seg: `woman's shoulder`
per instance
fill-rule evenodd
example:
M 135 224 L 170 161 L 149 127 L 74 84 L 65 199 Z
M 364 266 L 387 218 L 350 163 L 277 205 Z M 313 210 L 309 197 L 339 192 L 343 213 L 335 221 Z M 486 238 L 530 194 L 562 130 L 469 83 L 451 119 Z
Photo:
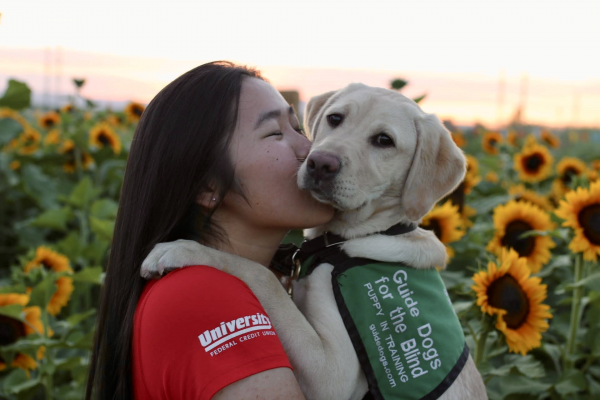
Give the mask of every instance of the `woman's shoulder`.
M 174 306 L 178 308 L 189 306 L 189 302 L 208 301 L 223 298 L 246 296 L 255 297 L 247 285 L 241 279 L 209 266 L 198 265 L 194 266 L 187 266 L 170 272 L 165 276 L 159 279 L 150 281 L 146 284 L 139 303 L 159 303 Z

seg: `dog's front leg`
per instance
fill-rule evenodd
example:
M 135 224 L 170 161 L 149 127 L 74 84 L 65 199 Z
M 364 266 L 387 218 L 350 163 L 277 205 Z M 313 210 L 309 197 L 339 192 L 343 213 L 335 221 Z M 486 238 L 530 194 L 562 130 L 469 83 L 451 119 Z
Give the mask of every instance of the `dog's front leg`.
M 335 301 L 328 297 L 323 298 L 323 310 L 318 310 L 318 300 L 309 299 L 306 310 L 313 315 L 318 328 L 314 329 L 288 295 L 275 275 L 264 266 L 244 258 L 207 247 L 193 241 L 181 240 L 158 244 L 143 262 L 141 274 L 147 278 L 161 274 L 169 270 L 191 265 L 205 265 L 212 266 L 237 277 L 246 283 L 258 299 L 269 316 L 294 369 L 294 373 L 307 399 L 327 400 L 349 399 L 352 388 L 336 384 L 348 380 L 345 374 L 349 371 L 345 365 L 350 354 L 355 357 L 353 349 L 344 340 L 350 341 L 340 319 L 331 328 L 322 314 L 335 316 L 337 312 Z M 324 287 L 320 280 L 331 281 L 330 271 L 323 270 L 313 272 L 314 289 L 325 292 Z M 310 295 L 320 296 L 311 290 Z M 353 372 L 353 379 L 357 372 Z
M 328 387 L 318 389 L 317 393 L 329 393 L 328 397 L 321 398 L 362 399 L 368 390 L 368 385 L 355 351 L 338 309 L 335 299 L 332 284 L 332 276 L 333 266 L 329 264 L 320 264 L 311 275 L 298 281 L 293 282 L 294 292 L 294 301 L 302 313 L 318 334 L 323 342 L 329 346 L 328 351 L 336 355 L 336 357 L 327 359 L 327 364 L 322 372 Z

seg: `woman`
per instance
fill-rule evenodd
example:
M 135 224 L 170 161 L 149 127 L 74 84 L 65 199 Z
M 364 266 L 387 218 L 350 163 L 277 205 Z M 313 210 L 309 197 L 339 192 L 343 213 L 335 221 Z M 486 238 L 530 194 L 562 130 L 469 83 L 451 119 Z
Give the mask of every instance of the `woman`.
M 114 399 L 179 398 L 183 399 L 304 398 L 274 330 L 267 330 L 254 337 L 250 327 L 256 320 L 270 326 L 268 317 L 248 287 L 238 279 L 210 267 L 198 266 L 183 268 L 145 286 L 139 271 L 142 262 L 156 243 L 186 238 L 250 259 L 267 267 L 279 244 L 289 230 L 312 227 L 331 220 L 334 211 L 297 188 L 295 175 L 310 146 L 293 111 L 277 91 L 254 70 L 223 62 L 200 65 L 166 86 L 148 105 L 136 130 L 125 174 L 100 309 L 87 389 L 86 398 Z M 249 329 L 247 335 L 239 336 L 234 347 L 218 347 L 219 334 Z

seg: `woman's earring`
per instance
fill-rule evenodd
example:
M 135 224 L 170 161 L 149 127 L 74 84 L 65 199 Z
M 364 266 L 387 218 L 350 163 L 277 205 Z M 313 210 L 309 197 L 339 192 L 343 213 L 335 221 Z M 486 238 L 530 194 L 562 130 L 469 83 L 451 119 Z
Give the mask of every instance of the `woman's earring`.
M 215 199 L 213 196 L 212 201 L 216 201 L 216 197 Z

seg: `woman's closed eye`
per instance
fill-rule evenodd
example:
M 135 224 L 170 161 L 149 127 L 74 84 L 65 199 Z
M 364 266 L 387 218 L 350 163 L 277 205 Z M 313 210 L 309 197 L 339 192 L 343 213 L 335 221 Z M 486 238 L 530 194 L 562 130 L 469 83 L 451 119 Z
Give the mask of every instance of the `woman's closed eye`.
M 282 132 L 278 131 L 279 132 L 274 132 L 266 136 L 266 137 L 275 136 L 282 136 L 283 134 Z M 304 136 L 306 136 L 306 135 L 303 129 L 299 128 L 295 128 L 294 130 L 300 134 Z

